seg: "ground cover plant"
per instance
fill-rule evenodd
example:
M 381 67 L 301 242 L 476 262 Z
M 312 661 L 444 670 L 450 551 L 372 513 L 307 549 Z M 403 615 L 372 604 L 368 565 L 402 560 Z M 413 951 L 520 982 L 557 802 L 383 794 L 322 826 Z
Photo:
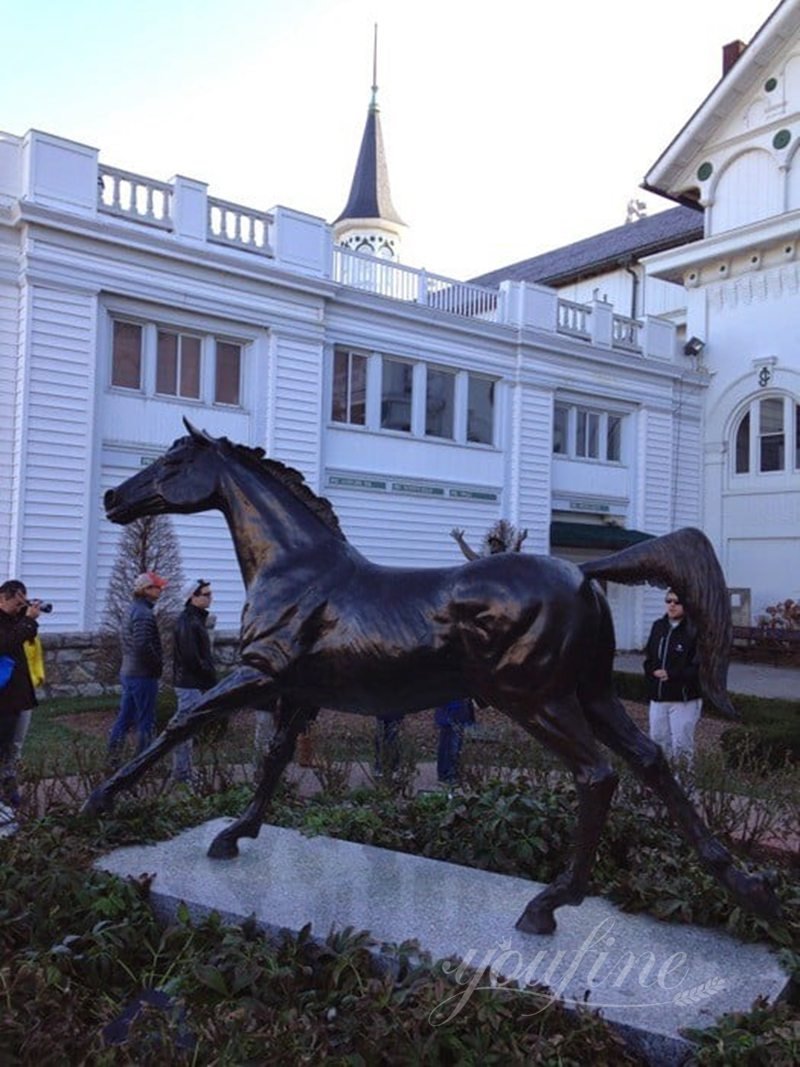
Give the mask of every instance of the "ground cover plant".
M 362 935 L 345 931 L 321 948 L 306 933 L 299 941 L 268 946 L 252 930 L 225 927 L 216 920 L 194 925 L 185 914 L 166 932 L 155 927 L 147 902 L 148 883 L 126 884 L 87 869 L 93 856 L 119 844 L 169 837 L 185 826 L 242 810 L 253 770 L 235 762 L 241 749 L 252 751 L 251 721 L 211 741 L 199 752 L 197 794 L 170 789 L 165 769 L 120 803 L 116 817 L 98 822 L 76 817 L 77 804 L 102 775 L 103 731 L 96 732 L 97 748 L 77 743 L 78 774 L 59 774 L 62 742 L 27 779 L 38 798 L 20 834 L 0 842 L 0 1060 L 4 1063 L 258 1063 L 268 1046 L 285 1062 L 446 1063 L 491 1062 L 491 1057 L 550 1064 L 638 1062 L 597 1019 L 549 1010 L 533 1021 L 526 998 L 488 992 L 448 1026 L 433 1026 L 430 1015 L 448 995 L 448 975 L 429 961 L 415 961 L 404 948 L 398 975 L 375 973 Z M 481 726 L 484 738 L 465 745 L 463 791 L 416 793 L 410 777 L 417 759 L 430 757 L 436 734 L 422 726 L 407 730 L 401 772 L 393 782 L 371 780 L 355 791 L 349 788 L 351 765 L 371 765 L 372 723 L 365 719 L 350 749 L 336 718 L 315 728 L 313 775 L 327 790 L 309 797 L 287 787 L 274 807 L 269 820 L 310 833 L 323 833 L 545 881 L 560 867 L 572 836 L 574 809 L 571 784 L 539 750 L 520 751 L 517 737 L 503 737 L 486 715 Z M 593 887 L 628 910 L 647 911 L 669 921 L 721 925 L 745 939 L 765 940 L 779 948 L 788 969 L 800 970 L 800 874 L 785 853 L 774 861 L 787 921 L 772 928 L 735 910 L 674 836 L 655 802 L 625 774 L 595 870 Z M 711 746 L 697 767 L 691 786 L 713 828 L 759 862 L 784 831 L 798 826 L 796 768 L 770 769 L 753 753 L 741 755 L 734 775 L 739 793 L 730 793 L 731 772 L 718 746 Z M 698 1064 L 793 1063 L 800 1013 L 791 1003 L 720 1021 L 699 1039 Z M 99 709 L 61 708 L 75 742 L 75 722 Z M 789 823 L 777 817 L 795 804 Z

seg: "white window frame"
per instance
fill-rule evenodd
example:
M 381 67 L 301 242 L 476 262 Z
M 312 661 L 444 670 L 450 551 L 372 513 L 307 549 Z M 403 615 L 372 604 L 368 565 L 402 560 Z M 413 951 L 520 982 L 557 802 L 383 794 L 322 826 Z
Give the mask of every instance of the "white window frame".
M 619 466 L 624 465 L 627 420 L 628 412 L 610 407 L 604 408 L 584 402 L 559 398 L 554 401 L 553 412 L 553 432 L 551 436 L 551 453 L 553 457 L 571 459 L 580 462 Z M 587 428 L 590 419 L 597 419 L 597 456 L 578 452 L 579 422 L 582 415 L 586 416 Z M 566 421 L 565 450 L 555 451 L 554 429 L 557 409 L 565 410 L 567 415 Z M 610 459 L 608 453 L 609 433 L 609 421 L 615 418 L 620 420 L 619 455 Z
M 437 444 L 454 444 L 476 448 L 495 448 L 498 430 L 499 390 L 502 379 L 488 374 L 482 374 L 437 362 L 431 362 L 393 352 L 369 352 L 343 344 L 334 344 L 330 350 L 326 409 L 329 428 L 358 432 L 371 432 L 408 439 L 418 439 Z M 333 420 L 334 368 L 337 352 L 366 357 L 366 415 L 364 424 Z M 410 430 L 382 426 L 384 360 L 405 364 L 411 367 Z M 429 372 L 438 372 L 454 376 L 452 436 L 442 437 L 426 433 L 427 421 L 427 385 Z M 469 381 L 471 377 L 494 385 L 492 408 L 491 442 L 467 441 Z
M 104 330 L 107 374 L 107 388 L 109 392 L 123 396 L 139 396 L 165 403 L 223 408 L 234 411 L 243 411 L 246 392 L 248 353 L 254 339 L 239 337 L 220 330 L 206 328 L 202 325 L 139 312 L 130 312 L 113 304 L 106 309 L 108 328 Z M 200 396 L 195 397 L 157 391 L 157 339 L 160 332 L 200 339 Z M 114 327 L 116 321 L 140 327 L 142 331 L 140 384 L 138 388 L 116 385 L 113 380 Z M 216 399 L 216 343 L 235 345 L 240 349 L 238 402 L 234 404 Z M 180 359 L 179 355 L 177 385 L 179 389 Z
M 798 438 L 798 401 L 790 393 L 770 391 L 752 396 L 746 404 L 742 406 L 733 422 L 729 440 L 730 474 L 733 484 L 739 484 L 756 479 L 779 479 L 800 472 L 798 452 L 800 445 Z M 773 470 L 761 470 L 761 443 L 764 436 L 761 431 L 761 403 L 766 400 L 781 400 L 783 404 L 784 467 Z M 743 421 L 749 415 L 748 452 L 748 470 L 737 471 L 737 438 Z

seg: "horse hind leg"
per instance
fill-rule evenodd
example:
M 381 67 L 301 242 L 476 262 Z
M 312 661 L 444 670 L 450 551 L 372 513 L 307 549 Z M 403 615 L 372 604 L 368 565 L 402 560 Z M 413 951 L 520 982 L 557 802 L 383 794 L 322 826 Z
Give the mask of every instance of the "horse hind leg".
M 684 837 L 695 850 L 702 864 L 745 910 L 766 919 L 778 919 L 781 913 L 780 905 L 773 889 L 771 876 L 764 873 L 749 874 L 737 868 L 731 853 L 712 833 L 674 776 L 660 747 L 636 726 L 617 697 L 612 694 L 585 702 L 584 706 L 591 725 L 600 740 L 625 760 L 635 775 L 660 798 Z
M 209 847 L 207 855 L 215 859 L 230 859 L 238 855 L 238 839 L 242 837 L 257 838 L 263 822 L 263 815 L 287 766 L 294 754 L 297 737 L 317 716 L 319 709 L 301 708 L 282 699 L 279 703 L 277 729 L 262 760 L 258 784 L 252 799 L 241 816 L 217 835 Z
M 577 699 L 569 698 L 556 702 L 548 702 L 542 714 L 533 721 L 514 715 L 515 719 L 523 728 L 562 759 L 572 773 L 575 781 L 578 801 L 578 819 L 571 860 L 565 871 L 529 902 L 516 924 L 516 928 L 525 933 L 550 934 L 556 929 L 555 910 L 564 905 L 580 905 L 586 894 L 597 848 L 617 784 L 617 775 L 603 758 L 588 727 Z

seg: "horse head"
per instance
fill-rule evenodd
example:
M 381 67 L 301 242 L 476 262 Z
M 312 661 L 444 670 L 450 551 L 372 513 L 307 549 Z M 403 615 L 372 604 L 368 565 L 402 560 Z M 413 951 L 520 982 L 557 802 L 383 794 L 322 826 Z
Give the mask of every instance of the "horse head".
M 104 503 L 107 517 L 114 523 L 126 524 L 141 516 L 167 513 L 193 513 L 215 507 L 219 476 L 220 456 L 217 440 L 203 431 L 198 430 L 184 417 L 188 435 L 175 440 L 166 453 L 116 488 L 105 492 Z

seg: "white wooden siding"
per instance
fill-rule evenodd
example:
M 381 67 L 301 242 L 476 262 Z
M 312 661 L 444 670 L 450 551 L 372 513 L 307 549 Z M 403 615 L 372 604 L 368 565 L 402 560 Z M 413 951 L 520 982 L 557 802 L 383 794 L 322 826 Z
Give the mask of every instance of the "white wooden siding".
M 270 452 L 274 457 L 300 470 L 314 490 L 319 486 L 322 407 L 322 345 L 285 337 L 275 337 L 272 353 L 274 364 L 270 378 L 272 388 L 268 413 Z
M 333 505 L 346 537 L 369 559 L 376 563 L 400 567 L 457 566 L 466 561 L 449 532 L 455 527 L 466 530 L 466 539 L 476 551 L 480 551 L 483 535 L 502 513 L 497 503 L 337 488 L 332 487 L 325 492 Z
M 20 570 L 30 590 L 59 604 L 58 629 L 79 629 L 83 622 L 83 593 L 76 599 L 75 590 L 85 586 L 87 558 L 87 505 L 93 453 L 92 432 L 94 413 L 94 365 L 90 357 L 95 333 L 95 299 L 89 295 L 39 287 L 32 289 L 27 410 L 24 445 L 26 467 L 20 562 Z
M 713 193 L 713 203 L 710 209 L 710 235 L 718 234 L 780 213 L 783 208 L 783 180 L 775 159 L 764 150 L 752 149 L 735 158 L 721 174 Z
M 19 363 L 18 329 L 19 315 L 18 287 L 2 282 L 0 288 L 0 582 L 12 576 L 12 541 L 14 514 L 13 498 L 18 481 L 15 477 L 15 442 L 17 438 L 17 379 Z
M 677 528 L 688 526 L 698 526 L 700 522 L 703 451 L 701 425 L 698 412 L 685 412 L 678 411 L 675 420 L 675 465 L 674 469 L 673 526 Z
M 553 396 L 551 391 L 537 389 L 529 384 L 521 389 L 518 455 L 518 517 L 515 525 L 528 529 L 529 535 L 525 548 L 529 551 L 542 554 L 549 552 L 549 529 L 551 518 L 552 430 Z

